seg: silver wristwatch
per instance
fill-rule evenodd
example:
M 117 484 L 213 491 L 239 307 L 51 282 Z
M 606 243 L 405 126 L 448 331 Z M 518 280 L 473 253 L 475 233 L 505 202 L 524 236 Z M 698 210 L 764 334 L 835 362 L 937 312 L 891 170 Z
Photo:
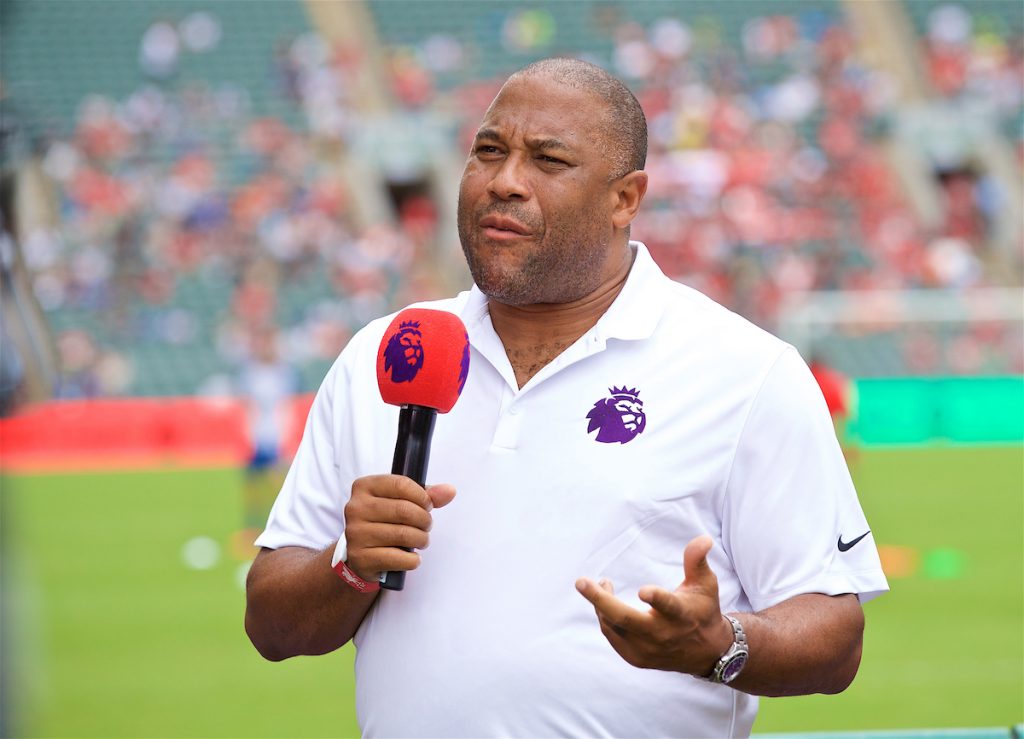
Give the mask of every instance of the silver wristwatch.
M 747 662 L 749 657 L 749 651 L 746 636 L 741 623 L 734 617 L 725 615 L 732 627 L 735 639 L 729 648 L 716 663 L 711 673 L 706 679 L 712 683 L 729 684 L 739 675 Z

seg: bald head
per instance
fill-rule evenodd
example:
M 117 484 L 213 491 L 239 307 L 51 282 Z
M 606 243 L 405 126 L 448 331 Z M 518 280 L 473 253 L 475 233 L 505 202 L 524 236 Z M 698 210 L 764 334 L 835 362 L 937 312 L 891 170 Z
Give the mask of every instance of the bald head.
M 603 102 L 606 108 L 598 126 L 608 158 L 613 164 L 613 179 L 644 168 L 647 154 L 647 122 L 639 102 L 629 89 L 619 80 L 598 66 L 578 59 L 568 58 L 551 58 L 535 62 L 513 74 L 505 84 L 527 77 L 541 77 L 575 89 L 589 92 Z

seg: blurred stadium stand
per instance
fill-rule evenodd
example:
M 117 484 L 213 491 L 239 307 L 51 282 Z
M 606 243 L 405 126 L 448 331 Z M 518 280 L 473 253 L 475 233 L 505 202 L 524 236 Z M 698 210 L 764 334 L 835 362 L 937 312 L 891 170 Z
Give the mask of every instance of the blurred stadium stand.
M 927 291 L 952 297 L 985 288 L 1009 288 L 1009 309 L 978 322 L 967 314 L 940 329 L 916 307 L 903 311 L 899 330 L 876 330 L 864 319 L 847 339 L 838 327 L 804 352 L 818 352 L 852 376 L 1022 373 L 1021 316 L 1021 174 L 1024 151 L 1024 6 L 1014 2 L 774 2 L 735 1 L 511 4 L 401 0 L 342 3 L 114 2 L 107 0 L 9 0 L 0 5 L 4 170 L 20 179 L 41 171 L 50 187 L 20 200 L 13 237 L 60 358 L 59 398 L 228 394 L 254 331 L 279 326 L 283 356 L 302 371 L 304 389 L 313 390 L 352 332 L 370 318 L 413 300 L 438 296 L 467 283 L 453 227 L 455 192 L 466 145 L 481 113 L 508 72 L 552 53 L 584 56 L 626 79 L 643 103 L 651 124 L 650 187 L 646 211 L 633 230 L 671 275 L 700 289 L 770 330 L 781 331 L 819 307 L 810 297 L 835 293 L 857 313 L 864 291 Z

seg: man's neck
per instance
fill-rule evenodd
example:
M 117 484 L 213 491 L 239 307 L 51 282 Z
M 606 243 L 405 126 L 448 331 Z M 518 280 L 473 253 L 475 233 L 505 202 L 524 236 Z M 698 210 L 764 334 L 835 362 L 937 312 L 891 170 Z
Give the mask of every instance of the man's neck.
M 627 249 L 622 262 L 598 288 L 583 298 L 569 303 L 514 306 L 488 300 L 488 306 L 492 324 L 504 346 L 521 389 L 532 377 L 594 326 L 620 293 L 628 277 L 635 255 L 633 249 Z

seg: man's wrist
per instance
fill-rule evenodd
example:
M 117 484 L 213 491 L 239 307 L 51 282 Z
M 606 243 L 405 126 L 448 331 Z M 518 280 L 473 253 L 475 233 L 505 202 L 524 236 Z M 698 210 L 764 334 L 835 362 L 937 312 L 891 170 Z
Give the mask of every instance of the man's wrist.
M 341 562 L 347 561 L 347 539 L 344 533 L 342 533 L 336 543 L 331 562 L 332 569 L 335 567 Z
M 362 593 L 373 593 L 379 591 L 380 587 L 379 582 L 365 580 L 347 565 L 347 541 L 343 533 L 336 544 L 332 560 L 332 569 L 346 584 Z
M 722 613 L 719 617 L 713 638 L 709 640 L 711 647 L 711 656 L 706 668 L 694 674 L 703 679 L 709 679 L 722 656 L 728 651 L 732 644 L 734 639 L 733 629 L 726 615 Z
M 380 583 L 375 581 L 371 582 L 363 579 L 342 561 L 336 564 L 333 569 L 338 576 L 348 585 L 362 593 L 373 593 L 379 591 L 380 587 Z
M 701 678 L 714 683 L 728 684 L 738 677 L 749 658 L 749 648 L 745 631 L 741 622 L 733 616 L 722 614 L 723 624 L 728 628 L 729 638 L 728 644 L 714 664 L 711 670 Z

